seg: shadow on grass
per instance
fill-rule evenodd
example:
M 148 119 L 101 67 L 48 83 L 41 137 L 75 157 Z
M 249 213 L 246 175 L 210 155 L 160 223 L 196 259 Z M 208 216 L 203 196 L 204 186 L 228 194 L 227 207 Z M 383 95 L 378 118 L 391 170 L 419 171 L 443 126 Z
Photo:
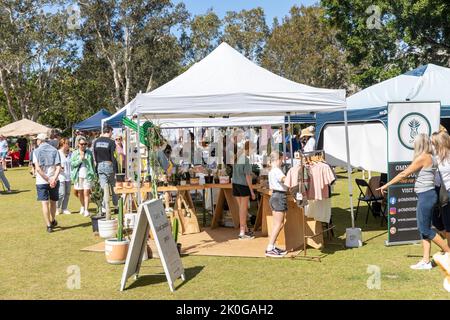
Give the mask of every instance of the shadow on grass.
M 5 191 L 1 191 L 0 194 L 3 195 L 12 195 L 28 192 L 30 192 L 30 190 L 11 190 L 11 192 L 9 193 Z
M 166 275 L 163 273 L 152 275 L 139 275 L 138 279 L 131 284 L 126 290 L 137 288 L 160 283 L 167 282 Z M 187 283 L 198 275 L 204 268 L 204 266 L 198 266 L 185 269 L 185 281 L 184 281 L 176 287 L 176 291 L 182 287 Z
M 58 225 L 54 230 L 54 232 L 58 232 L 61 231 L 61 232 L 67 230 L 80 227 L 84 228 L 87 227 L 91 226 L 91 222 L 86 222 L 81 224 L 69 226 L 60 226 Z

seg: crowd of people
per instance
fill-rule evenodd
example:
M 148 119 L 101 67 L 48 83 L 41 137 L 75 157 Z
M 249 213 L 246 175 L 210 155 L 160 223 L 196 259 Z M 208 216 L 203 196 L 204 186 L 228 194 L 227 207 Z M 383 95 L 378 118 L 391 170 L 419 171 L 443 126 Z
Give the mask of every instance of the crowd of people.
M 72 188 L 81 205 L 79 214 L 90 217 L 89 204 L 91 197 L 91 192 L 96 180 L 104 192 L 102 214 L 107 216 L 111 214 L 110 201 L 111 194 L 114 208 L 117 211 L 118 197 L 114 192 L 115 176 L 119 169 L 117 158 L 116 146 L 120 149 L 121 161 L 125 154 L 120 135 L 116 137 L 116 142 L 112 139 L 113 129 L 106 125 L 101 135 L 89 144 L 88 138 L 77 134 L 73 150 L 69 138 L 61 138 L 57 132 L 48 137 L 43 133 L 36 137 L 36 147 L 32 153 L 32 164 L 34 168 L 36 181 L 37 199 L 42 205 L 42 209 L 47 232 L 51 233 L 57 225 L 56 216 L 60 214 L 71 214 L 68 206 Z

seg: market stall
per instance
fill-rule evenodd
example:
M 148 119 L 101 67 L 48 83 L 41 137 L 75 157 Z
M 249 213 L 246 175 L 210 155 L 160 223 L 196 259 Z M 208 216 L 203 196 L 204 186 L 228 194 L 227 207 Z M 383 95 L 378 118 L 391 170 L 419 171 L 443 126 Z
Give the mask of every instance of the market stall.
M 278 76 L 254 64 L 224 42 L 207 57 L 173 80 L 150 93 L 140 94 L 127 106 L 120 113 L 126 112 L 127 118 L 132 119 L 136 124 L 135 140 L 139 140 L 141 124 L 147 120 L 168 127 L 172 126 L 190 128 L 197 126 L 209 127 L 218 126 L 223 127 L 232 126 L 238 123 L 242 125 L 251 125 L 252 121 L 257 122 L 271 122 L 264 119 L 272 117 L 274 123 L 284 123 L 285 117 L 290 119 L 290 115 L 323 111 L 345 110 L 345 90 L 320 89 L 302 85 Z M 137 193 L 139 198 L 143 171 L 142 152 L 138 152 L 137 171 L 136 181 L 138 182 Z M 226 198 L 225 193 L 222 198 Z

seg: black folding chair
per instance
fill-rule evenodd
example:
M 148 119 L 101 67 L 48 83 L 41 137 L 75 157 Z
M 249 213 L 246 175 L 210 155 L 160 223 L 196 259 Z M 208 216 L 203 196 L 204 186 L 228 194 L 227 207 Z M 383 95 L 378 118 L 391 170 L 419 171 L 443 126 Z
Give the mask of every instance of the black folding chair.
M 368 219 L 370 211 L 374 216 L 375 216 L 373 208 L 373 203 L 378 201 L 382 203 L 383 204 L 384 197 L 380 196 L 375 196 L 372 190 L 369 185 L 365 180 L 361 179 L 355 179 L 355 181 L 360 191 L 360 194 L 358 198 L 358 203 L 356 212 L 355 216 L 355 220 L 357 219 L 360 203 L 361 201 L 366 203 L 368 207 L 367 211 L 366 220 L 366 226 L 368 223 Z M 383 225 L 383 220 L 387 219 L 386 218 L 385 213 L 385 208 L 383 211 L 383 206 L 382 204 L 381 206 L 381 214 L 382 216 L 381 225 Z M 368 193 L 363 191 L 364 186 L 365 188 L 366 186 Z

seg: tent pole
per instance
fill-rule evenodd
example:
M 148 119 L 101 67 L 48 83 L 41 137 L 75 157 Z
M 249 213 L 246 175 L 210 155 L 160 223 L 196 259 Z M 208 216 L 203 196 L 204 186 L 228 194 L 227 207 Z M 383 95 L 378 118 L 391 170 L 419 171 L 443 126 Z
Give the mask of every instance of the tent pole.
M 137 183 L 137 193 L 138 205 L 140 205 L 142 200 L 141 197 L 141 191 L 140 193 L 141 185 L 141 165 L 140 138 L 140 115 L 138 112 L 137 117 L 137 123 L 136 138 L 137 144 L 138 162 L 138 166 Z
M 352 228 L 355 228 L 354 212 L 353 203 L 353 190 L 351 174 L 352 176 L 352 170 L 350 160 L 349 136 L 348 127 L 348 121 L 347 110 L 344 111 L 345 133 L 346 144 L 347 162 L 348 186 L 350 203 L 350 207 L 352 223 Z
M 282 135 L 283 142 L 282 140 L 283 146 L 283 163 L 287 152 L 286 151 L 286 137 L 285 130 L 286 132 L 285 127 L 285 123 L 283 120 L 282 132 L 283 130 Z
M 293 147 L 292 138 L 293 140 L 292 131 L 293 133 L 291 122 L 291 116 L 289 112 L 288 114 L 288 124 L 289 128 L 290 146 L 290 151 L 291 167 L 294 167 L 294 156 Z

